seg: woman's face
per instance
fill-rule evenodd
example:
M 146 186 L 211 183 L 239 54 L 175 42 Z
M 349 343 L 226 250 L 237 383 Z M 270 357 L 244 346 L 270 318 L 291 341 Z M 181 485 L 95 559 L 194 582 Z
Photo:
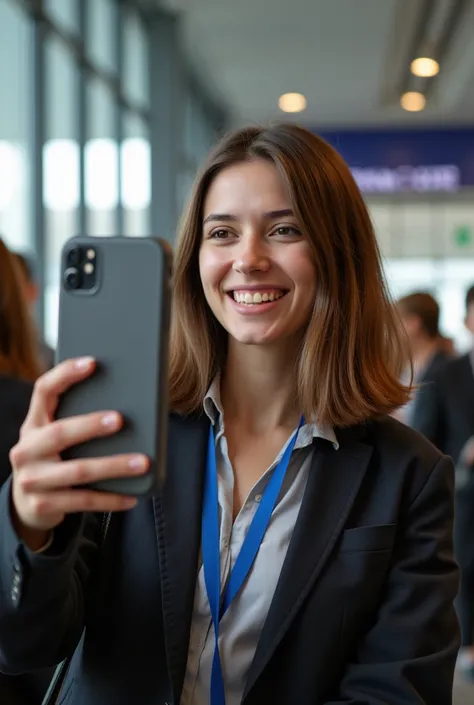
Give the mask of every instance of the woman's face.
M 219 173 L 209 188 L 203 210 L 202 242 L 199 255 L 200 275 L 206 299 L 215 316 L 230 336 L 240 343 L 259 345 L 270 344 L 298 334 L 306 326 L 312 310 L 316 292 L 316 272 L 308 239 L 302 232 L 292 211 L 288 194 L 275 166 L 266 160 L 258 159 L 231 166 Z

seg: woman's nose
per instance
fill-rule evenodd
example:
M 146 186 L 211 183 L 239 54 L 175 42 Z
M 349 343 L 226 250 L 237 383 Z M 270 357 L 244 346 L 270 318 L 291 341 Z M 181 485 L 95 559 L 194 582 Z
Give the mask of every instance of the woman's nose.
M 243 274 L 247 275 L 255 271 L 268 271 L 270 264 L 269 259 L 264 247 L 259 238 L 250 238 L 243 242 L 235 254 L 237 255 L 233 264 L 233 269 Z

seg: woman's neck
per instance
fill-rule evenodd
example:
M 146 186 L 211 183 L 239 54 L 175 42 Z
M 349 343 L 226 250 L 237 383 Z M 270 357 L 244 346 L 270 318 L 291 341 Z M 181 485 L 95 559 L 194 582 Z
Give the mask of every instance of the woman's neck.
M 221 380 L 221 397 L 226 419 L 254 431 L 274 429 L 280 427 L 292 427 L 296 425 L 301 412 L 298 407 L 295 373 L 295 352 L 294 345 L 278 350 L 270 346 L 260 346 L 242 345 L 231 341 L 228 348 L 227 357 Z

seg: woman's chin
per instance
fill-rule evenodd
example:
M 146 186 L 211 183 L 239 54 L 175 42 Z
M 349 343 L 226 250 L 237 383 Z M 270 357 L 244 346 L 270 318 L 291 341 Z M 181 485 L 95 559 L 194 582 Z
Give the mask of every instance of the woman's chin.
M 242 327 L 238 330 L 232 329 L 228 330 L 229 340 L 239 345 L 256 346 L 263 346 L 267 347 L 278 343 L 287 337 L 280 331 L 273 330 L 254 327 L 253 328 L 249 326 L 245 331 Z

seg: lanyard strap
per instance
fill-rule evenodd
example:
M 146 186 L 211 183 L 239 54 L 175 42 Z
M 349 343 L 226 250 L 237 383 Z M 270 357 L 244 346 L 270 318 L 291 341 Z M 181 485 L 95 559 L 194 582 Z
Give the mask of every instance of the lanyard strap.
M 204 493 L 202 525 L 202 551 L 205 582 L 215 635 L 215 650 L 212 668 L 210 705 L 225 705 L 225 691 L 218 644 L 220 621 L 245 581 L 256 557 L 269 523 L 282 486 L 299 431 L 304 423 L 304 417 L 302 416 L 296 431 L 287 446 L 267 485 L 256 513 L 251 523 L 244 541 L 231 573 L 221 603 L 220 558 L 218 502 L 218 487 L 215 438 L 212 425 L 209 434 Z

